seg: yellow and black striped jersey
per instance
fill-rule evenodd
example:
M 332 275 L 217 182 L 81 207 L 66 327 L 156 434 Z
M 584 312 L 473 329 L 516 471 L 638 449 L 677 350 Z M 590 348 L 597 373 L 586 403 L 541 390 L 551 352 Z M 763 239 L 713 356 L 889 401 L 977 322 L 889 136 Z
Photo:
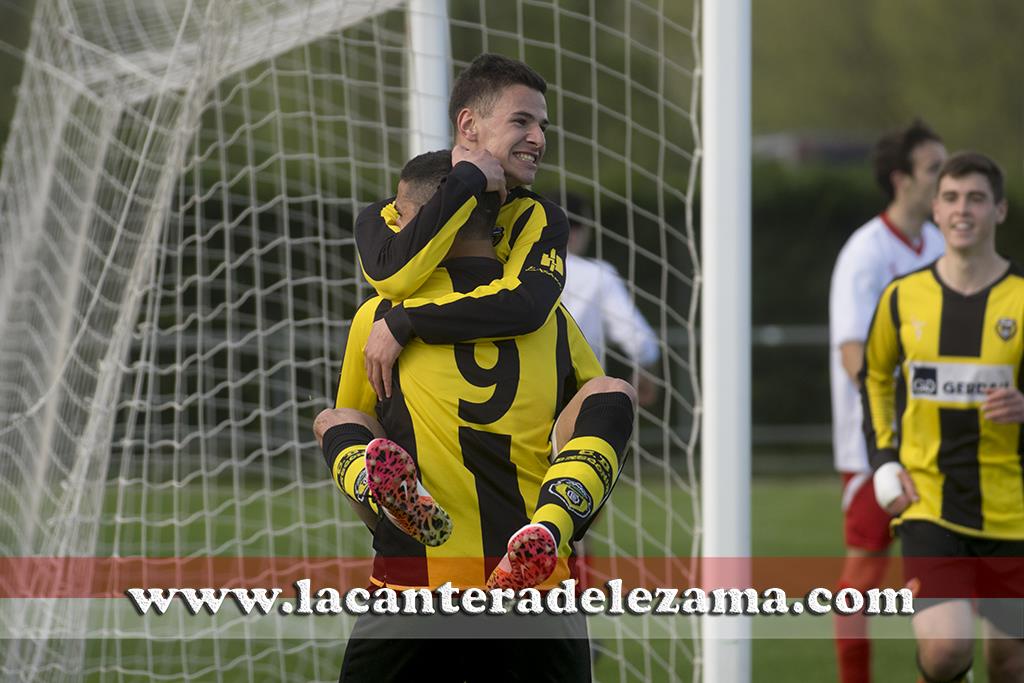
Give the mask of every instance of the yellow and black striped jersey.
M 531 518 L 550 460 L 552 427 L 560 411 L 584 383 L 604 373 L 572 317 L 560 304 L 540 330 L 511 339 L 432 345 L 415 338 L 403 350 L 394 368 L 392 397 L 378 405 L 364 371 L 363 350 L 373 322 L 390 308 L 390 303 L 378 296 L 365 303 L 354 318 L 343 361 L 336 406 L 372 413 L 375 408 L 389 438 L 401 444 L 417 461 L 424 485 L 453 518 L 454 531 L 447 543 L 435 548 L 422 546 L 388 523 L 380 523 L 375 534 L 374 582 L 398 587 L 421 586 L 436 587 L 450 580 L 457 586 L 481 586 L 504 553 L 508 538 Z M 447 260 L 423 286 L 421 296 L 443 298 L 446 293 L 465 292 L 500 275 L 501 264 L 493 259 L 468 257 Z M 563 561 L 550 581 L 568 579 L 569 567 Z
M 945 286 L 933 265 L 890 282 L 878 304 L 865 347 L 865 364 L 861 374 L 865 412 L 865 432 L 873 469 L 897 459 L 911 474 L 921 499 L 902 514 L 901 519 L 928 520 L 964 534 L 997 539 L 1024 539 L 1024 478 L 1022 474 L 1023 446 L 1021 424 L 998 424 L 986 419 L 980 409 L 990 388 L 1021 387 L 1024 350 L 1024 273 L 1014 264 L 992 286 L 968 297 Z
M 450 343 L 521 335 L 539 329 L 554 311 L 564 286 L 568 223 L 564 213 L 557 205 L 525 188 L 512 189 L 498 213 L 493 235 L 495 250 L 504 267 L 496 277 L 465 292 L 453 292 L 437 297 L 424 297 L 419 291 L 446 255 L 459 229 L 466 222 L 486 188 L 486 177 L 469 162 L 461 162 L 454 167 L 437 192 L 405 227 L 399 231 L 393 198 L 369 206 L 358 215 L 355 226 L 356 243 L 365 277 L 380 295 L 395 304 L 386 315 L 389 328 L 402 345 L 414 336 L 430 343 Z M 503 311 L 501 316 L 492 315 L 495 310 Z

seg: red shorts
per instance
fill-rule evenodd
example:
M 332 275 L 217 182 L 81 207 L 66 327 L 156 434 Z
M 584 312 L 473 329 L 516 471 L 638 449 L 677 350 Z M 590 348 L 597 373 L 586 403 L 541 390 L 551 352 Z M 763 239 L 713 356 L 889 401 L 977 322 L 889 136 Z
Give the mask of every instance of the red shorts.
M 844 534 L 846 546 L 872 552 L 881 552 L 887 550 L 893 539 L 890 529 L 891 516 L 878 505 L 875 498 L 871 473 L 842 473 L 843 491 L 842 501 L 844 514 Z

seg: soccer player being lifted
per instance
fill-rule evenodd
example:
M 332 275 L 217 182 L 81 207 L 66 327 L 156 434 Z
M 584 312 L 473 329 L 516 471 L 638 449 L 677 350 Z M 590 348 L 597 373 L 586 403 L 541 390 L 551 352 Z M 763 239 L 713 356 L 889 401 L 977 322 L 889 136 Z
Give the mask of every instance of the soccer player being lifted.
M 995 252 L 995 231 L 1007 214 L 1002 171 L 988 156 L 963 152 L 950 158 L 941 168 L 932 212 L 946 242 L 945 254 L 932 265 L 894 280 L 883 292 L 869 330 L 862 373 L 866 434 L 878 503 L 897 519 L 894 523 L 901 539 L 905 578 L 919 582 L 913 625 L 918 647 L 918 665 L 925 683 L 965 681 L 972 664 L 974 631 L 972 597 L 980 591 L 979 612 L 984 619 L 989 680 L 999 683 L 1024 680 L 1024 615 L 1021 584 L 1024 569 L 1024 475 L 1021 452 L 1024 403 L 1022 364 L 1024 357 L 1024 271 Z M 894 379 L 897 368 L 903 381 Z
M 356 238 L 365 274 L 381 295 L 394 304 L 372 326 L 365 348 L 366 372 L 378 399 L 390 398 L 393 364 L 413 338 L 425 344 L 455 344 L 480 339 L 508 338 L 536 331 L 552 317 L 563 284 L 567 223 L 559 207 L 523 187 L 533 180 L 544 151 L 544 130 L 547 124 L 544 80 L 524 63 L 494 55 L 480 55 L 456 80 L 449 108 L 456 136 L 452 170 L 442 185 L 411 220 L 400 215 L 403 202 L 384 201 L 361 212 L 356 224 Z M 555 455 L 549 476 L 613 483 L 631 431 L 636 394 L 625 381 L 596 376 L 582 385 L 558 418 Z M 513 586 L 536 585 L 550 572 L 556 550 L 560 560 L 568 556 L 571 538 L 582 534 L 587 522 L 571 511 L 588 507 L 575 486 L 553 485 L 543 490 L 530 524 L 508 538 L 507 555 L 488 579 L 491 585 Z M 502 177 L 508 185 L 507 197 L 500 207 L 491 236 L 497 257 L 504 265 L 497 278 L 466 291 L 454 291 L 438 296 L 416 296 L 446 255 L 457 233 L 487 191 L 502 192 Z M 349 414 L 326 411 L 317 418 L 316 429 L 337 478 L 339 464 L 362 468 L 361 454 L 378 433 Z M 400 526 L 413 536 L 433 543 L 442 541 L 416 529 L 425 519 L 437 525 L 437 512 L 395 510 Z M 496 160 L 502 172 L 493 172 Z

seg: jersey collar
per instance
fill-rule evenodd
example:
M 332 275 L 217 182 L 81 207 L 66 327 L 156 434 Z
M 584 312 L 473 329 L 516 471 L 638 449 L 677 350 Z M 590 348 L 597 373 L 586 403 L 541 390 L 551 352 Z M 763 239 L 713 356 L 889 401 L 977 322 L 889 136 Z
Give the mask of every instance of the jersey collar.
M 923 229 L 919 238 L 916 243 L 912 241 L 892 223 L 886 212 L 883 211 L 879 216 L 883 223 L 893 236 L 897 238 L 904 245 L 918 255 L 922 254 L 924 248 L 925 238 L 925 233 Z

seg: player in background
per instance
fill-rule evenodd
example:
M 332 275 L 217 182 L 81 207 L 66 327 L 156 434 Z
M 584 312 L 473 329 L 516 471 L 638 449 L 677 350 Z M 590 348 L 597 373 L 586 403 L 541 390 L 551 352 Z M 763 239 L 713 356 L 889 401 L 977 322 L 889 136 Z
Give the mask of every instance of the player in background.
M 566 262 L 566 280 L 561 301 L 576 320 L 599 360 L 604 366 L 606 336 L 620 348 L 637 367 L 634 381 L 640 406 L 648 406 L 657 399 L 657 388 L 648 371 L 660 357 L 658 338 L 633 302 L 621 277 L 609 262 L 585 257 L 590 238 L 590 224 L 594 217 L 591 206 L 578 195 L 569 192 L 566 196 L 566 206 L 569 222 L 568 256 Z
M 1024 270 L 996 253 L 995 231 L 1007 214 L 1002 171 L 994 161 L 978 153 L 957 153 L 940 170 L 932 212 L 945 240 L 946 253 L 930 266 L 897 279 L 885 288 L 872 320 L 861 374 L 867 436 L 877 501 L 893 516 L 901 540 L 905 578 L 921 582 L 912 622 L 918 646 L 917 662 L 925 683 L 967 681 L 974 649 L 972 595 L 981 589 L 978 611 L 985 621 L 985 648 L 989 680 L 999 683 L 1024 680 L 1024 597 L 1020 584 L 1024 571 L 1024 474 L 1022 463 L 1024 327 Z M 981 572 L 977 558 L 1000 558 Z M 971 564 L 955 560 L 972 557 Z
M 873 155 L 874 177 L 889 201 L 883 212 L 859 228 L 848 238 L 837 259 L 831 279 L 829 306 L 830 328 L 830 367 L 834 460 L 842 479 L 846 558 L 839 582 L 840 588 L 854 588 L 862 591 L 878 586 L 885 572 L 891 537 L 889 527 L 890 517 L 877 504 L 869 484 L 871 475 L 863 432 L 858 376 L 872 313 L 885 286 L 895 277 L 915 270 L 937 259 L 943 252 L 942 234 L 929 220 L 938 172 L 947 154 L 938 135 L 918 119 L 905 128 L 885 135 L 877 143 Z M 870 642 L 867 637 L 867 624 L 863 614 L 836 617 L 836 645 L 841 683 L 867 683 L 870 679 Z

